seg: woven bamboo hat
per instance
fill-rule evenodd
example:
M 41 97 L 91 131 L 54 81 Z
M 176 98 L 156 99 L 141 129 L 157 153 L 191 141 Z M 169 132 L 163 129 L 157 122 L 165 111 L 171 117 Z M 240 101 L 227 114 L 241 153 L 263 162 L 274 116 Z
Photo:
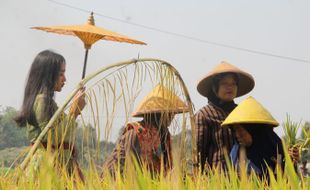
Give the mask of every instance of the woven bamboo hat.
M 132 115 L 134 117 L 141 117 L 146 114 L 156 113 L 167 112 L 178 113 L 187 112 L 189 111 L 188 107 L 185 102 L 184 102 L 170 90 L 161 85 L 158 85 L 145 97 Z
M 229 125 L 238 124 L 265 124 L 270 125 L 273 127 L 277 127 L 279 124 L 272 116 L 268 110 L 264 108 L 261 104 L 252 97 L 250 96 L 239 104 L 234 110 L 230 113 L 222 124 L 224 127 Z
M 249 92 L 253 89 L 255 84 L 254 79 L 249 73 L 245 72 L 238 68 L 225 61 L 222 61 L 221 63 L 214 68 L 205 76 L 198 82 L 197 89 L 198 91 L 202 96 L 209 97 L 212 90 L 213 82 L 213 78 L 217 75 L 224 73 L 234 73 L 238 75 L 239 79 L 237 95 L 237 97 L 241 96 L 248 93 Z

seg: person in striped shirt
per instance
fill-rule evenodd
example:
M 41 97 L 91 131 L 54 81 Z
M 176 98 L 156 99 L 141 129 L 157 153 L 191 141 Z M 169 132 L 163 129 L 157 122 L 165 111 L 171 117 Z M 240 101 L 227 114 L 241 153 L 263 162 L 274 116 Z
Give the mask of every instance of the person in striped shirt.
M 196 129 L 195 131 L 197 148 L 198 163 L 194 163 L 194 167 L 199 167 L 203 173 L 208 171 L 208 170 L 217 168 L 226 171 L 227 167 L 225 159 L 225 154 L 228 156 L 235 141 L 234 135 L 231 129 L 221 127 L 221 124 L 232 110 L 237 106 L 234 101 L 234 99 L 250 92 L 254 87 L 255 83 L 252 75 L 226 62 L 222 62 L 214 68 L 204 77 L 198 82 L 197 89 L 201 95 L 208 98 L 208 104 L 197 111 L 195 115 Z

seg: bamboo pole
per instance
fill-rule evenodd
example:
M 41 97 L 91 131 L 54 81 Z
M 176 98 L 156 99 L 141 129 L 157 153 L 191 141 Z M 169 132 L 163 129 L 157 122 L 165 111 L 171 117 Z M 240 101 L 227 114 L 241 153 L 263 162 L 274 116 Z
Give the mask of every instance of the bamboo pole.
M 176 75 L 180 81 L 184 94 L 186 98 L 187 105 L 189 108 L 190 119 L 192 134 L 192 157 L 192 161 L 193 163 L 197 163 L 197 154 L 196 139 L 195 132 L 196 128 L 194 118 L 194 107 L 191 100 L 188 90 L 181 76 L 177 70 L 170 64 L 166 62 L 163 63 L 165 64 L 171 68 Z M 181 167 L 183 172 L 185 172 L 186 166 L 186 160 L 182 160 L 184 161 L 181 161 L 182 165 Z M 183 126 L 182 131 L 182 133 L 184 133 L 186 132 L 185 126 Z M 181 155 L 181 158 L 185 158 L 185 151 L 183 151 L 183 155 Z M 194 167 L 193 170 L 194 173 L 197 174 L 196 167 Z M 184 139 L 185 135 L 183 134 L 182 136 Z M 182 154 L 182 151 L 181 152 Z

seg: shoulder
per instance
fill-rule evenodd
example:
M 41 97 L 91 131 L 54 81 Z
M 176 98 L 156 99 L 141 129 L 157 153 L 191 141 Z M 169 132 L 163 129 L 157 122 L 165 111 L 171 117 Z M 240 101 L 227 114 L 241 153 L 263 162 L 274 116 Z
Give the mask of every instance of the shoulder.
M 206 116 L 210 115 L 210 113 L 214 112 L 216 109 L 217 108 L 210 104 L 207 105 L 198 110 L 195 114 L 196 117 L 202 116 Z
M 41 112 L 44 108 L 46 104 L 46 99 L 45 95 L 42 94 L 38 94 L 35 99 L 33 106 L 34 111 L 37 112 Z
M 128 132 L 132 133 L 139 134 L 145 131 L 145 129 L 141 123 L 139 122 L 131 122 L 127 123 L 123 131 L 123 134 L 130 133 Z
M 38 94 L 35 99 L 34 104 L 34 108 L 38 107 L 42 107 L 46 105 L 48 101 L 48 97 L 46 95 L 42 94 Z M 51 99 L 52 106 L 58 107 L 57 106 L 57 105 L 55 101 L 53 100 L 55 99 Z
M 42 103 L 45 101 L 46 97 L 44 94 L 38 94 L 35 99 L 35 104 Z
M 141 127 L 143 128 L 139 122 L 129 122 L 121 129 L 121 133 L 118 139 L 118 144 L 122 145 L 123 146 L 134 146 L 136 142 L 137 138 L 137 136 L 138 138 L 140 133 L 141 135 Z
M 49 119 L 51 117 L 47 115 L 46 112 L 47 107 L 50 107 L 47 109 L 57 110 L 57 106 L 54 100 L 53 99 L 49 99 L 43 94 L 38 94 L 35 99 L 33 106 L 33 111 L 36 117 L 37 122 L 40 123 Z

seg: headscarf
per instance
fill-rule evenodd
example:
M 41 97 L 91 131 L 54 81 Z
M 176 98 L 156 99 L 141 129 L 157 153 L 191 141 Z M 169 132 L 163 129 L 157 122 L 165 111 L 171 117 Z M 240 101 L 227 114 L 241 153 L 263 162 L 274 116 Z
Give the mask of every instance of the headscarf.
M 279 156 L 283 157 L 281 158 L 280 158 L 282 162 L 281 161 L 282 169 L 284 165 L 283 158 L 284 153 L 281 139 L 278 136 L 273 130 L 273 129 L 274 128 L 264 124 L 242 124 L 242 128 L 243 127 L 251 134 L 252 138 L 252 145 L 248 147 L 246 147 L 247 153 L 247 158 L 250 160 L 259 168 L 266 174 L 268 175 L 267 166 L 268 166 L 274 171 L 276 167 L 278 155 Z

